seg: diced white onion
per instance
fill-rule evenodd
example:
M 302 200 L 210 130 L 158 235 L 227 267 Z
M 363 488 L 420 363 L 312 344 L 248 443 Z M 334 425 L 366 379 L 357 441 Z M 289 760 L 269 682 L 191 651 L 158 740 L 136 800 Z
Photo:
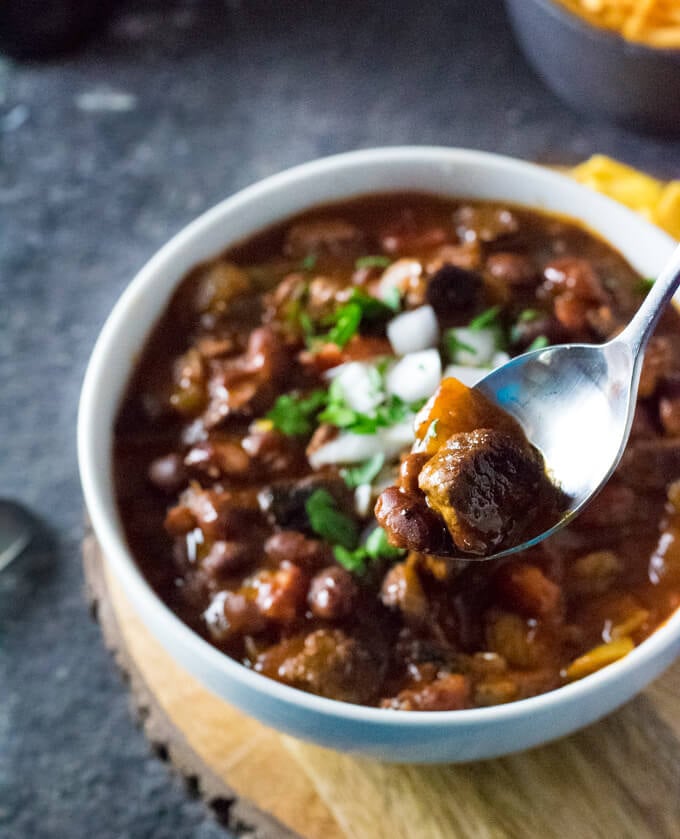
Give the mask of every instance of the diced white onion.
M 473 387 L 491 371 L 486 368 L 477 368 L 452 364 L 447 366 L 443 372 L 443 378 L 452 377 L 456 378 L 468 387 Z
M 333 374 L 331 378 L 341 390 L 343 400 L 348 408 L 363 414 L 370 414 L 384 399 L 379 376 L 374 365 L 364 362 L 349 362 L 332 369 Z
M 409 404 L 431 396 L 437 388 L 441 378 L 441 358 L 437 349 L 430 349 L 407 354 L 390 369 L 386 376 L 386 387 L 388 394 L 395 395 Z
M 373 496 L 373 492 L 371 484 L 362 484 L 355 488 L 354 497 L 354 502 L 355 510 L 360 517 L 367 517 L 371 511 Z
M 494 354 L 491 361 L 491 364 L 494 369 L 506 363 L 510 360 L 510 356 L 507 352 L 499 351 Z
M 412 444 L 414 439 L 413 416 L 406 420 L 393 426 L 379 430 L 376 434 L 366 435 L 357 434 L 352 432 L 340 432 L 335 438 L 311 453 L 308 458 L 312 468 L 317 470 L 325 465 L 334 464 L 354 464 L 364 462 L 376 454 L 382 452 L 388 461 L 395 458 Z
M 431 306 L 426 305 L 398 315 L 387 324 L 387 334 L 392 347 L 397 355 L 404 355 L 434 347 L 439 343 L 439 328 L 436 314 Z
M 497 334 L 494 329 L 471 329 L 466 327 L 452 328 L 450 332 L 456 340 L 470 348 L 469 350 L 461 346 L 454 349 L 452 359 L 455 364 L 478 367 L 487 367 L 491 365 L 492 359 L 496 352 Z
M 378 297 L 383 300 L 388 300 L 395 287 L 401 294 L 406 291 L 412 279 L 417 280 L 422 273 L 422 266 L 420 262 L 412 259 L 402 258 L 393 263 L 385 269 L 381 277 L 378 288 Z

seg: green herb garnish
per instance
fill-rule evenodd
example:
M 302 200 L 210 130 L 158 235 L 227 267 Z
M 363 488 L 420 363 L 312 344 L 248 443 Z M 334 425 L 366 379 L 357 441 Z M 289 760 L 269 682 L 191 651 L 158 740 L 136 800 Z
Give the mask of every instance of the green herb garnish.
M 655 278 L 642 278 L 635 284 L 634 291 L 639 294 L 645 296 L 648 294 L 655 282 Z
M 331 385 L 329 404 L 318 417 L 318 421 L 329 423 L 338 427 L 357 434 L 374 434 L 378 429 L 392 426 L 407 418 L 411 414 L 417 412 L 426 400 L 422 400 L 410 405 L 395 396 L 391 396 L 383 405 L 379 405 L 372 414 L 364 414 L 347 407 L 343 401 L 334 399 Z
M 498 319 L 501 309 L 501 305 L 496 305 L 486 310 L 477 316 L 469 323 L 468 328 L 475 331 L 478 331 L 489 327 L 498 325 Z
M 337 561 L 349 571 L 358 575 L 363 575 L 367 570 L 371 562 L 381 559 L 397 559 L 405 555 L 406 551 L 390 545 L 385 531 L 377 526 L 369 535 L 363 545 L 353 550 L 349 550 L 340 546 L 334 546 L 334 555 Z
M 316 489 L 304 504 L 311 527 L 316 534 L 332 544 L 350 551 L 356 548 L 358 540 L 358 527 L 356 521 L 339 510 L 333 497 L 326 489 Z
M 368 460 L 356 466 L 346 468 L 341 470 L 341 474 L 347 486 L 352 489 L 364 484 L 370 484 L 380 471 L 384 464 L 385 458 L 382 453 L 378 453 Z
M 330 327 L 329 331 L 325 334 L 312 335 L 307 342 L 310 349 L 319 344 L 334 343 L 342 349 L 358 331 L 362 320 L 373 320 L 391 317 L 394 311 L 388 304 L 355 288 L 352 292 L 348 301 L 340 306 L 330 315 L 322 321 L 322 326 Z
M 477 355 L 477 350 L 469 344 L 461 340 L 457 337 L 455 329 L 449 329 L 444 334 L 444 343 L 448 357 L 452 361 L 454 360 L 459 351 L 464 351 L 473 355 Z
M 318 260 L 317 254 L 311 253 L 304 257 L 299 266 L 305 271 L 310 271 L 314 269 Z
M 522 311 L 519 315 L 517 319 L 517 323 L 522 323 L 531 322 L 541 317 L 543 313 L 539 310 L 529 308 Z
M 355 263 L 355 269 L 372 268 L 374 267 L 379 268 L 385 268 L 389 266 L 392 261 L 389 257 L 381 255 L 367 255 L 357 259 Z
M 271 410 L 266 414 L 266 419 L 270 420 L 276 429 L 289 436 L 304 436 L 311 433 L 314 427 L 314 422 L 316 415 L 327 402 L 327 393 L 322 390 L 317 390 L 305 397 L 300 397 L 289 394 L 279 396 Z
M 541 335 L 536 337 L 527 348 L 525 352 L 546 348 L 550 343 L 549 339 L 545 335 Z

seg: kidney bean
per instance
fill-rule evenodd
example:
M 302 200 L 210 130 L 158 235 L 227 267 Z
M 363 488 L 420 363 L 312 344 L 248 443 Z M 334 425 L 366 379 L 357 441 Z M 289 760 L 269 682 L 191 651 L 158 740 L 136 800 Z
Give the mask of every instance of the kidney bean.
M 350 573 L 339 566 L 330 566 L 317 573 L 312 579 L 308 595 L 308 603 L 312 612 L 316 617 L 329 620 L 337 620 L 348 616 L 352 611 L 357 594 L 357 587 Z

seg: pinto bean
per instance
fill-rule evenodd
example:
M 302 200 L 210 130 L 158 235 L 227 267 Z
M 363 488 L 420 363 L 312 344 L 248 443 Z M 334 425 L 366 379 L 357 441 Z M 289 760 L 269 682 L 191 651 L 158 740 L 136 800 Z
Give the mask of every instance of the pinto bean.
M 211 636 L 218 642 L 225 642 L 236 636 L 244 634 L 255 634 L 262 631 L 266 626 L 266 621 L 251 598 L 240 592 L 222 591 L 217 593 L 204 613 L 203 616 Z
M 569 332 L 578 335 L 582 334 L 588 325 L 588 314 L 590 306 L 589 301 L 580 298 L 571 291 L 566 291 L 556 296 L 554 302 L 554 311 L 557 321 Z
M 284 252 L 291 258 L 299 259 L 311 254 L 318 255 L 326 254 L 338 257 L 356 254 L 362 247 L 364 240 L 364 234 L 353 224 L 342 219 L 330 219 L 308 220 L 294 224 L 287 233 L 284 245 Z
M 415 563 L 405 561 L 394 566 L 387 572 L 381 587 L 380 598 L 386 607 L 400 611 L 409 625 L 422 625 L 428 614 L 430 605 L 424 592 L 422 586 Z
M 381 707 L 397 710 L 422 711 L 434 711 L 459 710 L 465 707 L 468 702 L 470 694 L 470 685 L 469 680 L 464 674 L 444 674 L 422 688 L 402 690 L 396 697 L 381 701 Z
M 543 272 L 544 277 L 543 288 L 548 292 L 558 294 L 569 292 L 578 300 L 594 303 L 606 303 L 609 299 L 598 275 L 590 262 L 582 258 L 565 256 L 553 260 L 546 265 Z
M 159 489 L 163 492 L 169 495 L 173 495 L 179 491 L 187 482 L 187 474 L 181 456 L 175 452 L 158 458 L 150 464 L 148 473 L 150 481 Z
M 530 258 L 523 254 L 510 252 L 497 252 L 488 257 L 486 263 L 486 269 L 490 275 L 512 287 L 532 285 L 539 280 L 539 272 Z
M 184 458 L 184 465 L 191 470 L 205 475 L 214 480 L 218 479 L 223 476 L 232 477 L 241 477 L 249 471 L 250 465 L 250 459 L 248 455 L 238 443 L 227 441 L 209 440 L 200 443 L 193 447 Z
M 284 561 L 276 571 L 264 570 L 258 573 L 252 580 L 252 586 L 256 590 L 255 601 L 260 612 L 267 620 L 285 625 L 293 623 L 304 614 L 304 608 L 308 587 L 308 578 L 299 567 L 290 562 Z
M 412 492 L 405 492 L 395 487 L 387 487 L 378 498 L 375 509 L 375 515 L 378 522 L 387 532 L 390 543 L 397 547 L 450 556 L 452 549 L 451 538 L 442 522 L 436 514 L 428 508 L 423 496 Z
M 303 533 L 291 530 L 283 530 L 270 536 L 264 546 L 265 553 L 272 561 L 278 564 L 289 561 L 304 568 L 313 568 L 318 567 L 320 563 L 327 562 L 331 559 L 328 547 L 318 540 L 306 537 Z
M 317 573 L 311 582 L 308 597 L 308 603 L 313 614 L 318 618 L 330 620 L 338 620 L 351 614 L 357 594 L 357 587 L 350 573 L 339 566 L 330 566 Z
M 244 541 L 233 541 L 217 540 L 213 544 L 208 553 L 202 561 L 201 567 L 212 580 L 222 580 L 231 575 L 242 571 L 254 561 L 254 554 L 252 544 Z
M 466 242 L 478 241 L 488 243 L 493 242 L 519 232 L 519 219 L 507 208 L 480 205 L 476 206 L 466 205 L 459 208 L 454 215 L 454 222 L 456 226 L 456 231 L 461 241 Z

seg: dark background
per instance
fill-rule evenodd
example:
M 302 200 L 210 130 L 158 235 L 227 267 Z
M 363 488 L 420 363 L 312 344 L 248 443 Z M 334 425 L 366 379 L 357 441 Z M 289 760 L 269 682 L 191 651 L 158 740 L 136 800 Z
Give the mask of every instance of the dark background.
M 569 111 L 538 82 L 514 46 L 499 0 L 463 0 L 374 3 L 345 0 L 339 3 L 160 1 L 124 5 L 106 31 L 73 55 L 40 63 L 14 64 L 0 57 L 0 494 L 21 499 L 41 517 L 45 528 L 32 549 L 0 576 L 0 836 L 7 839 L 213 837 L 225 835 L 151 752 L 129 714 L 126 691 L 85 607 L 79 552 L 83 517 L 75 454 L 75 422 L 78 393 L 88 355 L 107 313 L 130 278 L 164 241 L 196 215 L 239 188 L 290 165 L 333 152 L 371 146 L 410 143 L 467 146 L 548 162 L 573 162 L 600 151 L 667 177 L 680 175 L 680 145 L 591 121 Z

